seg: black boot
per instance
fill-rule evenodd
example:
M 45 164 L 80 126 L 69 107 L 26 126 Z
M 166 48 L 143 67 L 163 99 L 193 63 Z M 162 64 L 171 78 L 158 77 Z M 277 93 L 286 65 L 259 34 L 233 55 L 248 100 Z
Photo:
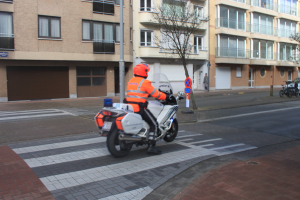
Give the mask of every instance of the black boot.
M 162 153 L 163 152 L 159 149 L 155 147 L 155 143 L 157 142 L 151 142 L 148 147 L 147 152 L 149 154 L 153 154 L 157 155 Z

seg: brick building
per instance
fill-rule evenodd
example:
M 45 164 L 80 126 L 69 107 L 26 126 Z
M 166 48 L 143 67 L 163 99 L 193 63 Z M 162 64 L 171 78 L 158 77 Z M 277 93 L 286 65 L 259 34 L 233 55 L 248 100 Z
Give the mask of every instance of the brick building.
M 120 27 L 119 6 L 120 0 L 103 1 L 65 0 L 0 0 L 0 102 L 19 100 L 87 97 L 100 96 L 113 96 L 119 92 Z M 126 81 L 130 78 L 132 70 L 133 50 L 131 33 L 132 25 L 132 7 L 129 1 L 124 1 L 124 56 L 126 72 Z
M 232 89 L 255 88 L 267 88 L 271 85 L 278 87 L 286 81 L 292 80 L 299 76 L 299 66 L 300 56 L 297 49 L 298 43 L 289 38 L 291 35 L 299 32 L 299 25 L 300 17 L 298 0 L 232 0 L 210 0 L 210 59 L 211 64 L 210 73 L 210 89 Z

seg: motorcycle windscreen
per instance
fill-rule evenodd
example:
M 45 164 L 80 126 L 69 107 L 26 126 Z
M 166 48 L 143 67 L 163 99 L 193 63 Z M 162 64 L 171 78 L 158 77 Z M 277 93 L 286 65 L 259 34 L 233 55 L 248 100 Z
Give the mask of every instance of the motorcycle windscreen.
M 149 75 L 148 80 L 150 80 L 152 84 L 155 88 L 159 89 L 164 92 L 167 92 L 172 94 L 173 93 L 173 89 L 169 81 L 169 80 L 165 74 L 159 73 L 154 73 L 153 75 Z

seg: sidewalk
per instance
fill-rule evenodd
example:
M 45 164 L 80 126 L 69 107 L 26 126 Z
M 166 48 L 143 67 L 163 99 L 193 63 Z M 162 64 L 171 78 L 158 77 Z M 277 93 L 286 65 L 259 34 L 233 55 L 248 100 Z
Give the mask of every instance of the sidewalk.
M 265 200 L 291 200 L 300 199 L 300 146 L 292 148 L 267 155 L 242 162 L 243 161 L 235 161 L 227 163 L 210 171 L 203 176 L 199 178 L 179 193 L 173 200 L 194 200 L 198 199 L 205 200 L 233 200 L 238 199 L 242 200 L 246 199 Z

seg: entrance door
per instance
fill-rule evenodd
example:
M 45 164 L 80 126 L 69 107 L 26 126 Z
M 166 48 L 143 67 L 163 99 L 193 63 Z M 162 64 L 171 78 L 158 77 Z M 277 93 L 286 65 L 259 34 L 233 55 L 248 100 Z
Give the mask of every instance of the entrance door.
M 254 69 L 249 69 L 249 86 L 250 88 L 254 88 Z

